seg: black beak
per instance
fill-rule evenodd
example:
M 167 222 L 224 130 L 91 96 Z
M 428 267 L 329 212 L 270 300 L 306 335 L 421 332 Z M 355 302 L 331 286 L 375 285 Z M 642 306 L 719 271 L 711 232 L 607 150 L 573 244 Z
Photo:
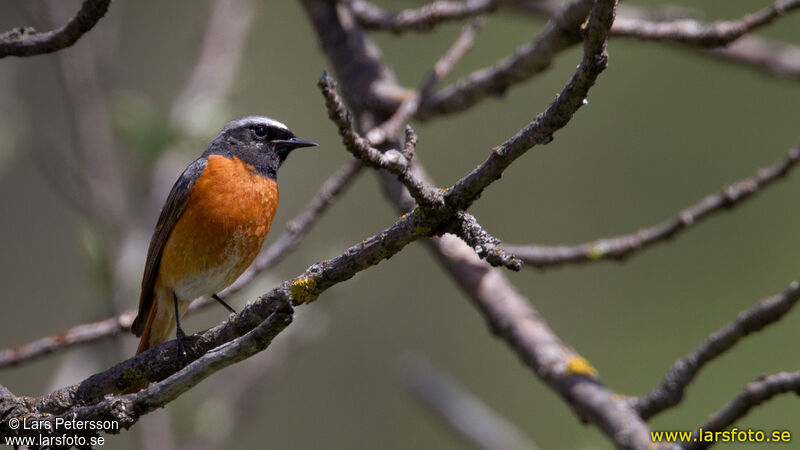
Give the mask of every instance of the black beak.
M 292 138 L 287 140 L 278 140 L 272 141 L 274 144 L 282 146 L 287 148 L 292 149 L 307 147 L 314 147 L 319 145 L 311 141 L 306 140 L 297 138 Z

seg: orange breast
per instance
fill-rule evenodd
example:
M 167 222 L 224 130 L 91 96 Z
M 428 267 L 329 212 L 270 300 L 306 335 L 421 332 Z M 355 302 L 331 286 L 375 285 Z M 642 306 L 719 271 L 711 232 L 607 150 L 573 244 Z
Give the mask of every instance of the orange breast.
M 194 185 L 183 214 L 174 227 L 165 245 L 156 282 L 156 289 L 171 289 L 182 300 L 189 300 L 201 296 L 217 293 L 232 283 L 252 262 L 258 253 L 270 228 L 278 202 L 278 191 L 276 182 L 257 173 L 252 167 L 235 157 L 231 159 L 218 155 L 211 155 L 208 159 L 208 164 Z

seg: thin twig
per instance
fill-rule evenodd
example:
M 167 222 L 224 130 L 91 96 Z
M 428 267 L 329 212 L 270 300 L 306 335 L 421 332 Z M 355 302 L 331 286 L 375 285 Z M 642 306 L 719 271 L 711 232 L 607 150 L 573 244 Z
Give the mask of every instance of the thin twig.
M 0 35 L 0 58 L 8 56 L 15 56 L 22 57 L 54 52 L 73 45 L 80 37 L 93 28 L 105 14 L 109 6 L 111 0 L 85 0 L 77 14 L 65 25 L 55 30 L 40 33 L 29 27 L 19 27 L 4 33 Z
M 800 47 L 782 42 L 777 42 L 756 36 L 744 35 L 726 46 L 715 48 L 704 48 L 689 42 L 684 42 L 683 48 L 713 55 L 724 61 L 745 65 L 764 73 L 781 78 L 800 79 Z M 665 15 L 653 10 L 628 5 L 619 11 L 618 19 L 624 23 L 641 27 L 657 26 L 667 20 L 672 21 L 686 19 L 686 13 L 681 10 Z M 560 2 L 543 0 L 534 1 L 516 1 L 512 3 L 524 11 L 548 18 L 555 17 L 561 6 Z M 611 37 L 626 37 L 625 32 L 617 33 L 617 23 L 611 29 Z M 663 41 L 680 43 L 682 41 Z
M 485 22 L 484 17 L 477 17 L 463 27 L 457 39 L 445 53 L 434 65 L 428 75 L 424 78 L 416 92 L 409 92 L 407 97 L 400 105 L 391 117 L 382 124 L 375 127 L 366 134 L 366 138 L 374 145 L 379 145 L 399 131 L 417 111 L 421 100 L 430 96 L 438 82 L 445 78 L 459 61 L 472 46 L 477 33 Z
M 13 367 L 51 353 L 83 344 L 91 343 L 104 338 L 119 335 L 122 331 L 129 330 L 135 315 L 135 311 L 127 311 L 118 316 L 95 322 L 79 325 L 69 329 L 64 332 L 44 337 L 15 348 L 0 350 L 0 368 Z
M 757 378 L 746 385 L 743 391 L 721 409 L 713 414 L 699 429 L 694 431 L 693 436 L 697 440 L 690 440 L 684 448 L 689 449 L 705 449 L 717 442 L 717 439 L 701 440 L 700 433 L 710 433 L 713 437 L 716 432 L 724 430 L 746 415 L 754 408 L 762 403 L 771 399 L 780 394 L 795 392 L 800 395 L 800 371 L 795 372 L 783 372 Z M 787 435 L 781 438 L 786 439 Z
M 410 161 L 404 153 L 411 154 L 407 151 L 403 152 L 393 149 L 383 152 L 371 146 L 370 142 L 355 131 L 352 115 L 344 105 L 336 91 L 336 84 L 327 73 L 323 73 L 318 83 L 324 97 L 329 117 L 337 126 L 346 149 L 354 156 L 370 167 L 386 170 L 397 176 L 409 191 L 420 206 L 435 207 L 442 204 L 441 192 L 410 175 L 409 169 Z M 409 142 L 417 142 L 415 138 Z
M 780 161 L 771 167 L 758 170 L 754 176 L 739 181 L 725 188 L 720 192 L 706 197 L 701 201 L 679 212 L 676 216 L 651 227 L 630 234 L 609 238 L 605 238 L 574 246 L 518 246 L 506 245 L 502 247 L 505 251 L 513 254 L 531 267 L 546 268 L 569 263 L 582 263 L 608 259 L 621 261 L 642 249 L 656 243 L 664 241 L 689 228 L 715 213 L 732 209 L 745 200 L 756 194 L 773 182 L 784 178 L 800 159 L 800 144 L 798 144 Z
M 580 28 L 590 11 L 592 4 L 591 0 L 573 0 L 561 8 L 557 14 L 550 20 L 536 38 L 529 43 L 517 49 L 514 54 L 488 67 L 474 71 L 427 98 L 423 99 L 415 116 L 419 120 L 427 120 L 438 116 L 450 114 L 465 110 L 486 98 L 503 94 L 509 87 L 529 79 L 547 69 L 552 63 L 557 54 L 581 42 Z
M 431 31 L 438 24 L 480 15 L 494 11 L 498 4 L 499 0 L 470 0 L 460 1 L 436 0 L 418 9 L 408 9 L 395 14 L 385 11 L 373 3 L 363 0 L 348 0 L 347 3 L 354 15 L 362 26 L 367 29 L 378 29 L 389 30 L 395 33 L 399 33 L 411 30 L 421 32 Z
M 800 0 L 780 0 L 767 7 L 736 20 L 728 21 L 719 21 L 708 24 L 692 19 L 684 19 L 667 22 L 658 22 L 632 19 L 622 16 L 617 20 L 613 29 L 613 34 L 643 40 L 672 41 L 704 47 L 720 47 L 728 44 L 748 33 L 760 27 L 770 24 L 776 19 L 800 7 Z
M 783 293 L 764 299 L 751 308 L 739 314 L 735 320 L 713 334 L 701 345 L 687 356 L 675 362 L 660 384 L 644 397 L 635 398 L 630 400 L 632 406 L 645 419 L 676 405 L 682 400 L 686 387 L 690 384 L 705 365 L 729 350 L 745 336 L 761 330 L 783 318 L 800 300 L 800 281 L 794 281 Z

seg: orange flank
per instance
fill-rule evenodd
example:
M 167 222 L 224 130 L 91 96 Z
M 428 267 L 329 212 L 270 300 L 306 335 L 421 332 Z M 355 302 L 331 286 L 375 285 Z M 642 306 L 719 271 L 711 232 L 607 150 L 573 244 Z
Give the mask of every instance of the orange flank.
M 177 298 L 181 315 L 192 299 L 217 293 L 235 281 L 253 261 L 259 252 L 273 220 L 278 202 L 278 190 L 276 181 L 257 173 L 255 169 L 235 156 L 231 159 L 213 153 L 208 158 L 207 165 L 193 186 L 185 208 L 172 230 L 164 246 L 153 293 L 155 297 L 137 354 L 168 340 L 175 327 L 173 292 Z

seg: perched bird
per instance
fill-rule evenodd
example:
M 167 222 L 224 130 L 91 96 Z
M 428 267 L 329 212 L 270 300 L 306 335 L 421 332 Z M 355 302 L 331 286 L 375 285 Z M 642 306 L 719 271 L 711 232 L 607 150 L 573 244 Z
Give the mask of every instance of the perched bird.
M 137 354 L 168 340 L 175 327 L 179 354 L 184 355 L 183 342 L 185 335 L 180 325 L 180 316 L 187 308 L 191 300 L 201 296 L 211 296 L 235 313 L 217 294 L 236 280 L 256 257 L 270 229 L 278 203 L 277 171 L 293 149 L 318 145 L 310 141 L 299 139 L 282 123 L 263 116 L 248 116 L 228 123 L 200 157 L 189 165 L 174 185 L 163 207 L 151 240 L 144 270 L 138 314 L 132 325 L 132 332 L 141 338 Z

